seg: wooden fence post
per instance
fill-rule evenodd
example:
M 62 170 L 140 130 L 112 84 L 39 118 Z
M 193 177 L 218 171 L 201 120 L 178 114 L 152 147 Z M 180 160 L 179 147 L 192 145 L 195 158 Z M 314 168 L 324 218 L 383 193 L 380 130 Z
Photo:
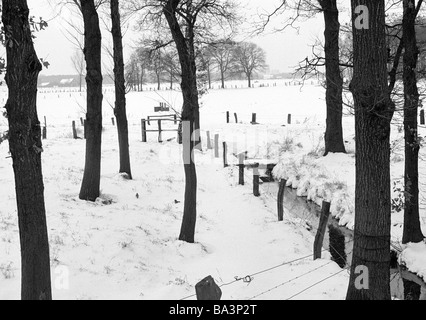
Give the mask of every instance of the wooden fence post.
M 146 127 L 146 120 L 144 119 L 141 120 L 142 136 L 142 142 L 147 142 Z
M 245 159 L 245 155 L 244 153 L 240 153 L 238 156 L 239 160 L 239 165 L 238 163 L 239 171 L 239 185 L 244 185 L 244 167 L 245 167 L 244 163 Z
M 45 139 L 47 139 L 47 125 L 46 116 L 44 116 L 44 126 L 42 132 L 42 137 L 43 141 Z
M 113 117 L 111 118 L 112 124 L 114 127 L 115 125 L 115 119 Z
M 257 119 L 257 117 L 256 113 L 252 113 L 252 119 L 251 124 L 257 124 L 256 117 Z
M 259 197 L 260 196 L 259 185 L 259 163 L 255 163 L 253 169 L 253 194 L 255 197 Z
M 279 188 L 277 200 L 278 217 L 278 221 L 283 221 L 284 219 L 284 212 L 283 205 L 285 189 L 287 181 L 285 179 L 281 179 L 279 184 Z
M 235 123 L 238 124 L 238 118 L 237 113 L 234 113 Z
M 345 237 L 342 231 L 337 227 L 336 228 L 333 224 L 329 224 L 329 250 L 332 257 L 331 259 L 337 263 L 341 268 L 345 268 L 347 261 L 347 256 L 345 250 L 346 245 L 345 242 Z
M 75 121 L 72 121 L 72 125 L 73 139 L 78 139 L 76 127 Z
M 158 138 L 158 142 L 161 143 L 163 142 L 162 135 L 162 126 L 161 122 L 163 121 L 159 120 L 158 121 L 158 132 L 159 130 Z
M 230 121 L 230 114 L 228 110 L 226 113 L 226 123 L 229 123 Z
M 290 126 L 292 122 L 292 116 L 293 115 L 289 114 L 288 115 L 288 116 L 287 122 Z
M 425 112 L 423 108 L 420 112 L 420 123 L 421 125 L 425 125 Z
M 225 142 L 223 142 L 223 156 L 224 168 L 228 167 L 229 165 L 228 166 L 227 155 L 227 150 L 228 152 L 227 143 Z
M 215 151 L 215 158 L 219 158 L 219 134 L 215 134 L 215 136 L 214 140 L 216 141 L 214 143 L 215 147 L 214 145 Z
M 174 123 L 176 126 L 177 122 L 177 116 L 178 115 L 174 114 Z
M 220 287 L 215 283 L 214 279 L 210 276 L 209 276 L 197 283 L 195 287 L 196 292 L 197 300 L 220 300 L 222 296 L 222 293 Z
M 210 131 L 207 131 L 206 136 L 207 134 L 207 149 L 209 150 L 213 149 L 212 147 L 211 140 Z
M 315 235 L 314 248 L 314 260 L 322 258 L 321 257 L 322 247 L 325 233 L 330 213 L 330 203 L 323 200 L 321 214 L 319 225 L 316 236 Z

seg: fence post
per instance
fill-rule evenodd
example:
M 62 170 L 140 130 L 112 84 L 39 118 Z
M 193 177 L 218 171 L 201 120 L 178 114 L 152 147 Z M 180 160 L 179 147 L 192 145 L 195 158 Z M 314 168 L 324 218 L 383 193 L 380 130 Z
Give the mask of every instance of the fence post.
M 214 143 L 215 147 L 214 145 L 215 151 L 215 158 L 219 158 L 219 134 L 215 134 L 215 136 L 214 140 L 216 141 Z
M 345 237 L 342 231 L 337 227 L 336 228 L 333 224 L 329 224 L 329 250 L 332 257 L 332 260 L 336 262 L 341 268 L 345 268 L 347 261 L 347 256 L 345 250 Z
M 158 142 L 161 143 L 163 142 L 162 137 L 162 129 L 161 120 L 158 120 L 158 132 L 159 130 L 158 138 Z
M 244 185 L 244 167 L 245 155 L 244 153 L 240 153 L 238 156 L 239 160 L 239 165 L 238 163 L 239 171 L 239 185 Z
M 322 207 L 320 221 L 316 236 L 315 235 L 314 248 L 314 260 L 322 258 L 321 257 L 322 247 L 327 224 L 328 222 L 330 211 L 330 203 L 323 200 Z
M 255 163 L 253 169 L 253 194 L 255 197 L 259 197 L 260 196 L 259 185 L 259 163 Z
M 146 129 L 146 120 L 144 119 L 141 120 L 142 136 L 142 142 L 147 142 Z
M 287 181 L 285 179 L 281 179 L 279 184 L 279 188 L 277 200 L 278 217 L 278 221 L 283 221 L 284 219 L 284 212 L 283 205 L 285 189 Z
M 177 122 L 177 116 L 178 115 L 174 114 L 174 123 L 176 126 Z
M 252 125 L 257 124 L 256 117 L 257 117 L 256 113 L 252 113 L 252 120 L 251 124 L 254 124 Z
M 228 167 L 229 165 L 228 166 L 227 155 L 227 143 L 225 142 L 223 142 L 223 156 L 224 168 Z
M 420 123 L 421 125 L 425 125 L 425 112 L 423 108 L 420 112 Z
M 237 113 L 234 113 L 235 121 L 236 124 L 238 124 L 238 118 Z
M 215 283 L 214 279 L 210 276 L 209 276 L 197 283 L 195 287 L 196 292 L 197 300 L 220 300 L 222 295 L 222 293 L 220 287 Z
M 72 125 L 73 139 L 77 139 L 78 138 L 77 133 L 75 121 L 72 121 Z
M 292 122 L 292 116 L 293 115 L 289 114 L 288 115 L 288 116 L 287 122 L 290 126 Z
M 44 116 L 44 126 L 42 132 L 42 139 L 47 139 L 47 125 L 46 116 Z
M 210 131 L 207 131 L 207 149 L 209 150 L 213 149 L 212 146 L 211 142 Z
M 114 127 L 115 125 L 115 119 L 113 117 L 111 118 L 112 124 Z
M 229 123 L 230 115 L 229 111 L 227 111 L 226 114 L 226 123 Z
M 80 117 L 81 126 L 84 126 L 84 121 L 82 117 Z

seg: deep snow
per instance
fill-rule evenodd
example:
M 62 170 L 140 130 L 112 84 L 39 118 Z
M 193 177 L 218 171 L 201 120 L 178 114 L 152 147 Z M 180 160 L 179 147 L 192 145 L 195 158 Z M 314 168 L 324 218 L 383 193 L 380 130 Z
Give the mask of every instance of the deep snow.
M 299 193 L 317 202 L 327 199 L 332 201 L 332 212 L 350 227 L 353 223 L 353 196 L 354 174 L 353 119 L 345 116 L 345 136 L 350 154 L 320 157 L 325 119 L 324 90 L 317 85 L 285 86 L 283 81 L 269 81 L 269 88 L 241 89 L 243 83 L 232 83 L 239 89 L 213 90 L 203 97 L 201 109 L 204 149 L 196 155 L 199 186 L 196 244 L 190 245 L 177 240 L 181 221 L 184 180 L 180 149 L 175 141 L 159 144 L 155 133 L 148 133 L 148 144 L 141 143 L 140 119 L 154 114 L 153 107 L 164 101 L 177 110 L 181 102 L 180 92 L 174 91 L 132 93 L 128 94 L 131 158 L 134 181 L 129 181 L 118 175 L 118 148 L 115 129 L 111 123 L 113 99 L 112 88 L 106 88 L 104 95 L 104 122 L 101 197 L 95 204 L 77 200 L 84 166 L 84 140 L 71 140 L 71 121 L 84 117 L 85 93 L 40 89 L 38 100 L 39 118 L 47 117 L 48 139 L 44 141 L 43 162 L 46 202 L 51 250 L 54 299 L 177 299 L 193 295 L 195 283 L 211 274 L 220 285 L 233 282 L 235 276 L 244 277 L 278 265 L 276 269 L 255 275 L 250 284 L 240 281 L 222 287 L 223 299 L 287 299 L 320 280 L 332 277 L 297 296 L 293 299 L 345 299 L 349 272 L 343 271 L 324 253 L 324 260 L 311 261 L 313 238 L 304 226 L 287 217 L 283 223 L 276 222 L 276 209 L 263 193 L 260 198 L 252 197 L 250 186 L 237 186 L 237 170 L 232 167 L 224 169 L 221 158 L 215 159 L 212 151 L 205 148 L 205 131 L 220 135 L 220 142 L 227 141 L 229 149 L 228 161 L 236 161 L 232 154 L 247 151 L 250 158 L 282 159 L 275 172 L 278 177 L 286 176 Z M 0 218 L 0 299 L 19 299 L 20 275 L 19 246 L 13 176 L 7 143 L 1 143 L 0 148 L 0 173 L 2 184 Z M 425 270 L 424 262 L 414 258 L 422 249 L 416 248 L 413 252 L 407 251 L 405 261 L 412 261 L 418 271 Z M 234 111 L 238 114 L 239 124 L 225 124 L 225 111 L 230 111 L 232 123 Z M 393 162 L 393 178 L 401 177 L 401 158 Z M 395 239 L 399 237 L 398 230 L 401 214 L 393 214 Z M 257 112 L 257 127 L 250 124 L 252 112 Z M 293 125 L 285 126 L 288 112 L 293 115 Z M 308 258 L 286 265 L 278 266 L 301 257 Z M 0 130 L 5 129 L 6 121 L 0 117 Z M 164 138 L 174 138 L 176 133 L 167 133 Z

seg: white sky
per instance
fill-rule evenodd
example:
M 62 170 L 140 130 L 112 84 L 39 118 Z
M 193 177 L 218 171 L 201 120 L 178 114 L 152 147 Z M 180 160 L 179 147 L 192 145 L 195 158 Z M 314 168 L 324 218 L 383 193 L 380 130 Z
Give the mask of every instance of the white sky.
M 267 62 L 271 70 L 279 70 L 283 72 L 292 72 L 295 65 L 311 53 L 311 46 L 317 38 L 323 39 L 323 18 L 320 13 L 314 18 L 299 24 L 300 28 L 299 32 L 293 29 L 288 29 L 279 33 L 270 33 L 262 36 L 246 39 L 256 43 L 266 50 L 267 56 Z M 66 24 L 60 16 L 56 16 L 54 8 L 49 4 L 47 0 L 28 0 L 32 15 L 43 17 L 49 24 L 47 30 L 37 33 L 37 38 L 35 42 L 37 52 L 40 58 L 43 58 L 49 61 L 50 65 L 49 69 L 43 71 L 42 74 L 75 74 L 71 62 L 71 57 L 75 50 L 73 45 L 64 35 Z M 255 14 L 264 10 L 270 10 L 282 0 L 241 0 L 248 15 Z M 133 39 L 126 36 L 124 40 L 129 52 Z M 348 11 L 341 13 L 341 19 L 343 20 L 349 17 Z M 280 17 L 276 17 L 274 23 L 279 23 Z M 109 36 L 106 32 L 103 37 Z

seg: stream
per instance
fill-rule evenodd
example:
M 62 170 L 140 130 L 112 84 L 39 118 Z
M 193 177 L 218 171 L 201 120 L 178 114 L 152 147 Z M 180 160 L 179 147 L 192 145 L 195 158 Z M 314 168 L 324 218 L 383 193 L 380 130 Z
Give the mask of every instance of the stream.
M 284 217 L 300 224 L 311 232 L 314 238 L 318 228 L 321 212 L 321 208 L 315 203 L 309 200 L 305 197 L 298 197 L 295 189 L 287 187 L 284 194 Z M 354 235 L 353 231 L 345 227 L 340 226 L 338 221 L 330 215 L 326 231 L 324 237 L 323 248 L 328 251 L 330 247 L 330 229 L 334 229 L 333 234 L 340 234 L 340 242 L 344 248 L 344 253 L 338 255 L 339 259 L 346 254 L 346 267 L 350 267 L 352 259 L 353 241 Z M 404 300 L 404 288 L 402 278 L 398 269 L 391 269 L 391 293 L 393 298 Z M 270 182 L 260 184 L 260 193 L 266 195 L 265 200 L 271 206 L 277 206 L 276 202 L 279 186 L 277 182 Z M 410 273 L 411 280 L 415 279 L 422 289 L 421 300 L 426 300 L 426 284 L 417 275 Z

